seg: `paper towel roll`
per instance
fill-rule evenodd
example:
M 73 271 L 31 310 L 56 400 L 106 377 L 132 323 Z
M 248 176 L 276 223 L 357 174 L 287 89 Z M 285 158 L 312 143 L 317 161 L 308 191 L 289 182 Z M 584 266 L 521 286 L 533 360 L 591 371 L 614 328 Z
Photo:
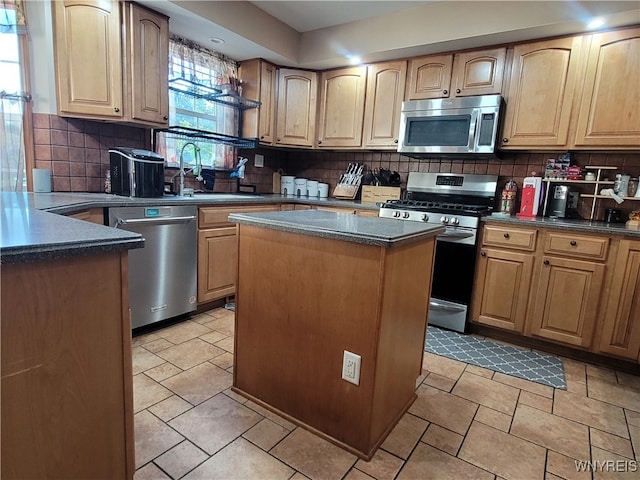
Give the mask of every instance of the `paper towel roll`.
M 51 169 L 35 169 L 35 167 L 32 171 L 33 177 L 33 191 L 41 193 L 47 193 L 51 192 Z

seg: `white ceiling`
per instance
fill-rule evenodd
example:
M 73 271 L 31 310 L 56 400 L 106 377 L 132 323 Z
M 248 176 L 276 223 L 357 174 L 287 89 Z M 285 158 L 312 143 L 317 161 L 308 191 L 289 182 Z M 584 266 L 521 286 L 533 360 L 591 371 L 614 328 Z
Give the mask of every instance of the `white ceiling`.
M 640 1 L 503 1 L 458 1 L 261 1 L 137 0 L 170 16 L 170 31 L 239 61 L 259 57 L 280 65 L 320 70 L 348 65 L 347 56 L 358 55 L 364 63 L 535 39 L 552 36 L 586 32 L 585 22 L 593 16 L 604 16 L 608 27 L 640 24 Z M 213 44 L 208 40 L 213 37 L 224 39 L 224 44 Z

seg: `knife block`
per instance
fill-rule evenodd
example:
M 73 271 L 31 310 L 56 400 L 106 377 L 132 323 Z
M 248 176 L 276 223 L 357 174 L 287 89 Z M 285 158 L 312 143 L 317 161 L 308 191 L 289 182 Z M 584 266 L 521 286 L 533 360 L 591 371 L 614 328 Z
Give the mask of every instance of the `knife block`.
M 360 186 L 360 181 L 355 185 L 348 185 L 340 184 L 336 185 L 332 196 L 336 198 L 349 199 L 353 199 L 356 197 L 358 190 Z

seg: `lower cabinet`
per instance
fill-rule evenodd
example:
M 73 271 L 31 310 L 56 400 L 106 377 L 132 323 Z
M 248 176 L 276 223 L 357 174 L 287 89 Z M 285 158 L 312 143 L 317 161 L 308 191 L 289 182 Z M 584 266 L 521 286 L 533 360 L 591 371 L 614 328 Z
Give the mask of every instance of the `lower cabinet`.
M 237 255 L 237 249 L 236 226 L 228 221 L 229 214 L 238 213 L 276 211 L 280 210 L 280 205 L 249 205 L 245 206 L 231 206 L 199 207 L 198 212 L 198 249 L 197 300 L 200 304 L 235 295 Z
M 476 271 L 476 281 L 480 287 L 472 307 L 472 317 L 480 323 L 521 333 L 524 331 L 524 324 L 533 268 L 534 257 L 532 253 L 526 253 L 487 248 L 482 248 Z
M 76 212 L 66 215 L 70 217 L 86 221 L 92 223 L 103 225 L 105 224 L 104 211 L 102 208 L 92 208 Z
M 640 241 L 621 240 L 617 255 L 612 265 L 611 273 L 612 279 L 602 316 L 603 322 L 597 347 L 600 352 L 634 360 L 639 359 L 640 347 Z
M 483 226 L 478 258 L 471 310 L 471 322 L 499 328 L 543 340 L 622 359 L 640 361 L 640 240 L 618 237 L 543 228 L 527 228 L 489 222 Z
M 575 346 L 586 348 L 590 346 L 597 318 L 604 278 L 605 268 L 604 264 L 550 256 L 544 256 L 536 288 L 533 292 L 530 325 L 530 334 Z

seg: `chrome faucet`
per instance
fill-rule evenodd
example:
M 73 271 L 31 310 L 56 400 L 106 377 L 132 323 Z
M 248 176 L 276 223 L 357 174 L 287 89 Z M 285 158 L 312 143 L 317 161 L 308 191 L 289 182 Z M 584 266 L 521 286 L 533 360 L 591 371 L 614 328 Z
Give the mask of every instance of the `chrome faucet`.
M 200 162 L 198 160 L 200 149 L 194 142 L 188 142 L 183 145 L 180 153 L 179 160 L 179 171 L 178 175 L 180 176 L 179 196 L 184 196 L 184 177 L 187 172 L 184 167 L 184 161 L 183 157 L 184 153 L 184 149 L 189 145 L 192 145 L 194 148 L 196 164 L 196 168 Z M 191 171 L 195 169 L 192 168 L 187 170 Z

